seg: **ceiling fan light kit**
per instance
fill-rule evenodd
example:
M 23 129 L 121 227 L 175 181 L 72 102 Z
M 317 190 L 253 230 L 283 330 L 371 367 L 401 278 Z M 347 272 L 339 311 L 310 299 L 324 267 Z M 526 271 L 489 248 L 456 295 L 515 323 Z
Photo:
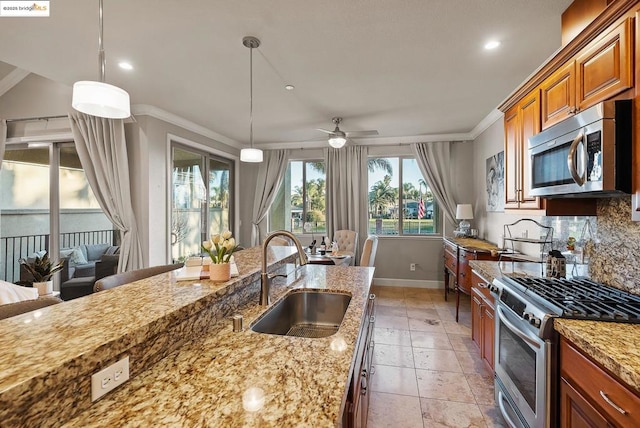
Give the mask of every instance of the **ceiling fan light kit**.
M 252 36 L 245 36 L 243 39 L 243 45 L 250 49 L 250 148 L 242 148 L 240 154 L 240 161 L 245 162 L 258 163 L 263 161 L 263 151 L 253 147 L 253 99 L 252 56 L 253 49 L 260 47 L 260 40 Z
M 116 86 L 105 83 L 105 58 L 103 44 L 103 1 L 99 0 L 99 55 L 100 81 L 79 81 L 73 84 L 72 103 L 72 107 L 77 111 L 94 116 L 115 119 L 124 119 L 130 117 L 130 98 L 128 93 L 124 90 Z
M 378 130 L 358 131 L 350 131 L 344 132 L 339 129 L 339 125 L 342 121 L 342 117 L 335 117 L 331 119 L 335 125 L 335 129 L 332 131 L 319 128 L 317 130 L 328 134 L 329 136 L 328 142 L 331 147 L 338 149 L 344 146 L 347 140 L 347 137 L 360 137 L 367 136 L 378 135 Z

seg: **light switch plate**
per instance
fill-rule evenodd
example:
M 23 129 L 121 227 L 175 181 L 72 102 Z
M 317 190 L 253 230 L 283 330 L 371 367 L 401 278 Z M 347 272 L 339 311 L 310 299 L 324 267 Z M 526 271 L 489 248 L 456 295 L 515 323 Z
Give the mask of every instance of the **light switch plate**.
M 100 398 L 129 379 L 129 358 L 128 356 L 92 375 L 91 380 L 91 396 L 92 402 Z

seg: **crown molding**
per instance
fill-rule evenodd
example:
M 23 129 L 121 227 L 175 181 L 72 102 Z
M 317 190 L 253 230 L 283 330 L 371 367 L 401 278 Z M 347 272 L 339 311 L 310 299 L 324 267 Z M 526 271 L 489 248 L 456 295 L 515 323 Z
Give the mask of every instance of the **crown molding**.
M 183 118 L 179 116 L 154 106 L 143 104 L 136 104 L 131 106 L 132 115 L 146 116 L 150 116 L 163 121 L 180 127 L 197 134 L 203 136 L 232 147 L 239 149 L 247 147 L 237 141 L 215 132 L 205 127 Z
M 0 81 L 0 97 L 2 96 L 27 77 L 30 73 L 29 71 L 21 69 L 16 67 Z
M 499 110 L 495 108 L 480 122 L 477 124 L 469 134 L 470 137 L 469 140 L 474 140 L 481 134 L 497 121 L 504 117 L 504 113 Z
M 357 145 L 379 146 L 402 145 L 417 143 L 445 141 L 473 141 L 495 122 L 503 117 L 503 113 L 499 109 L 494 109 L 468 133 L 434 134 L 427 134 L 411 136 L 365 138 L 351 139 L 349 143 Z M 224 136 L 209 129 L 174 114 L 153 106 L 144 104 L 136 104 L 131 106 L 132 115 L 146 115 L 180 127 L 203 136 L 238 149 L 242 149 L 248 146 Z M 327 139 L 297 142 L 279 142 L 255 144 L 255 147 L 264 150 L 291 149 L 315 149 L 328 147 Z

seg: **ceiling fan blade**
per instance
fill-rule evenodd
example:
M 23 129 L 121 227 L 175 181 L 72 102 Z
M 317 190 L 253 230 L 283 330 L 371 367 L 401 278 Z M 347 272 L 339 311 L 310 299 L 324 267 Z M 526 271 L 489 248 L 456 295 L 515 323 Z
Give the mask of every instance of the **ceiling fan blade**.
M 379 135 L 379 134 L 377 130 L 370 130 L 366 131 L 345 131 L 347 137 L 356 137 L 374 136 Z
M 333 130 L 327 130 L 319 128 L 316 128 L 316 130 L 326 133 L 333 136 L 334 132 Z

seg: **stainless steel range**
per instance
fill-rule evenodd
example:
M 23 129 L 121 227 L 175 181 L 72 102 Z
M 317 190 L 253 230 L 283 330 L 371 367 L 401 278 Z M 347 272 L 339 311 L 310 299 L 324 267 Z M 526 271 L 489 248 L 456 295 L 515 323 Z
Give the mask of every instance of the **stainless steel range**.
M 496 401 L 509 426 L 531 428 L 552 427 L 557 425 L 555 403 L 557 360 L 557 335 L 553 328 L 553 318 L 557 317 L 620 322 L 640 323 L 640 297 L 614 288 L 585 279 L 562 279 L 505 276 L 495 279 L 489 290 L 496 296 L 495 351 L 495 369 Z

